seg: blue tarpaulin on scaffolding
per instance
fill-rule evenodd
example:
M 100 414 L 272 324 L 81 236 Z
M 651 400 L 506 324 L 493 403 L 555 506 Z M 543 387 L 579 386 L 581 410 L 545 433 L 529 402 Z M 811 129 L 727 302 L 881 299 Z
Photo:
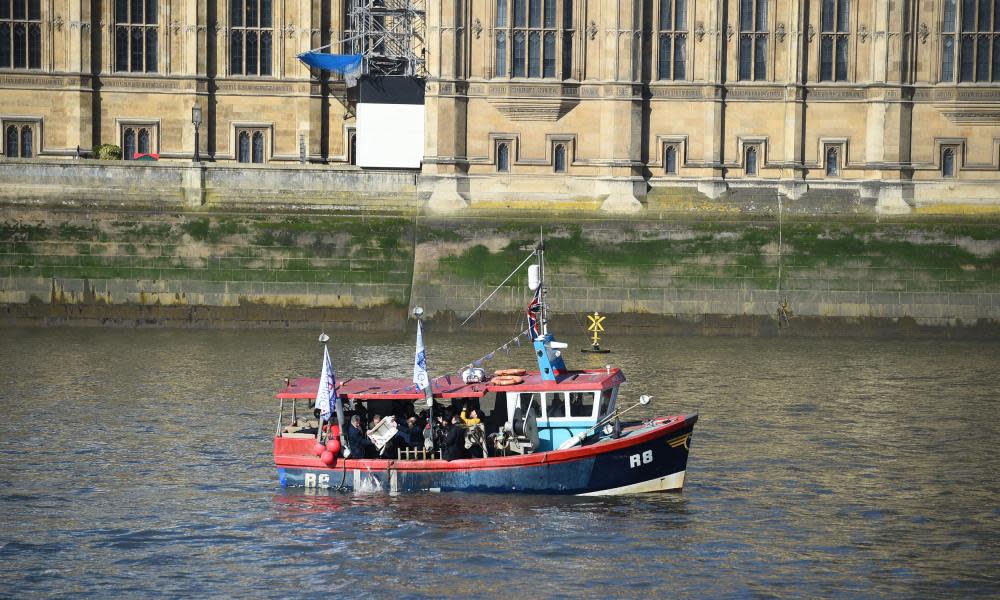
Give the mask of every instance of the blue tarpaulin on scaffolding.
M 298 58 L 308 66 L 344 74 L 350 74 L 359 70 L 362 62 L 362 54 L 331 54 L 320 52 L 314 50 L 299 54 Z

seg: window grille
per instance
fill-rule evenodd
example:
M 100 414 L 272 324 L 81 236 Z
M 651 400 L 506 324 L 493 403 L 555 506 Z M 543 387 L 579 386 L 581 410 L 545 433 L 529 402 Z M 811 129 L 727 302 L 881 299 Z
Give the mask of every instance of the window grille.
M 34 157 L 36 153 L 35 146 L 35 123 L 7 123 L 4 128 L 4 153 L 7 157 L 14 158 L 30 158 Z
M 135 160 L 137 154 L 148 154 L 153 153 L 155 134 L 155 125 L 130 125 L 122 127 L 121 139 L 122 157 L 123 160 Z
M 686 79 L 687 45 L 687 0 L 659 0 L 659 25 L 657 74 L 659 80 L 682 80 Z
M 273 14 L 272 0 L 230 0 L 230 75 L 267 76 L 272 75 L 273 33 Z
M 849 23 L 850 7 L 849 0 L 823 0 L 821 28 L 821 58 L 820 81 L 844 81 L 848 80 L 849 32 Z
M 0 0 L 0 68 L 13 69 L 41 69 L 41 0 Z
M 157 0 L 115 0 L 115 31 L 114 35 L 115 61 L 115 71 L 120 72 L 158 72 L 157 57 L 158 32 L 157 17 Z
M 573 19 L 572 0 L 496 0 L 494 26 L 494 77 L 569 78 L 572 59 Z M 562 55 L 557 50 L 562 43 Z
M 769 38 L 767 18 L 767 0 L 740 0 L 739 68 L 738 77 L 740 81 L 761 81 L 766 79 L 767 53 Z
M 941 69 L 940 82 L 965 82 L 984 83 L 1000 81 L 1000 2 L 993 0 L 943 0 Z
M 265 163 L 267 158 L 266 154 L 266 132 L 262 129 L 238 129 L 236 133 L 237 139 L 237 161 L 241 163 Z

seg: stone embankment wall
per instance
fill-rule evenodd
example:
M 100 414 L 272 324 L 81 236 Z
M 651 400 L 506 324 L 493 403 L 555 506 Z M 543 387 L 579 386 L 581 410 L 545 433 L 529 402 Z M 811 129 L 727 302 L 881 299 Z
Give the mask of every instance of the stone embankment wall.
M 651 189 L 641 214 L 625 217 L 602 214 L 600 198 L 479 201 L 451 216 L 430 213 L 416 173 L 366 171 L 305 165 L 293 167 L 110 163 L 102 161 L 4 161 L 0 163 L 0 312 L 3 323 L 171 324 L 196 326 L 315 325 L 376 329 L 404 328 L 408 309 L 421 304 L 438 327 L 455 327 L 527 255 L 544 229 L 552 309 L 570 326 L 594 310 L 613 315 L 618 327 L 633 331 L 777 334 L 776 308 L 786 299 L 794 315 L 787 333 L 900 332 L 994 336 L 1000 321 L 1000 203 L 924 204 L 905 215 L 880 215 L 874 200 L 845 189 L 812 189 L 792 199 L 763 180 L 760 186 L 735 188 L 716 200 L 684 188 Z M 528 294 L 521 271 L 470 324 L 471 328 L 508 330 L 519 327 Z
M 371 209 L 359 199 L 347 210 L 289 205 L 246 208 L 260 198 L 251 192 L 233 204 L 218 202 L 196 209 L 177 203 L 86 201 L 64 202 L 62 208 L 24 195 L 0 205 L 0 321 L 8 324 L 77 322 L 128 325 L 250 326 L 258 325 L 347 327 L 374 330 L 404 328 L 408 309 L 421 304 L 437 327 L 454 327 L 526 257 L 544 228 L 552 308 L 566 327 L 576 327 L 588 311 L 606 312 L 619 330 L 716 334 L 911 333 L 994 337 L 1000 320 L 1000 219 L 995 215 L 912 215 L 886 220 L 851 198 L 822 196 L 823 213 L 769 194 L 734 195 L 713 203 L 695 194 L 654 197 L 642 218 L 609 218 L 584 209 L 554 213 L 500 208 L 448 218 L 425 215 L 406 206 L 412 199 L 381 196 Z M 520 326 L 528 296 L 522 269 L 470 324 L 473 329 L 511 331 Z M 785 298 L 794 314 L 789 328 L 778 329 L 775 311 Z M 779 226 L 777 201 L 783 202 Z

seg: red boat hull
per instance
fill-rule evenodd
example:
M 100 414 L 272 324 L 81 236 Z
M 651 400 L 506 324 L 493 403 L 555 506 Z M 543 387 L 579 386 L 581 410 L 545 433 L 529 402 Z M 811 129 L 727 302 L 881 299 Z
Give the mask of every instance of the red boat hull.
M 698 415 L 659 418 L 625 430 L 622 437 L 566 450 L 478 459 L 445 460 L 423 460 L 339 459 L 329 468 L 313 452 L 315 439 L 276 437 L 274 441 L 275 460 L 281 484 L 289 487 L 330 488 L 394 492 L 443 491 L 607 495 L 660 491 L 680 491 L 683 486 L 691 435 Z

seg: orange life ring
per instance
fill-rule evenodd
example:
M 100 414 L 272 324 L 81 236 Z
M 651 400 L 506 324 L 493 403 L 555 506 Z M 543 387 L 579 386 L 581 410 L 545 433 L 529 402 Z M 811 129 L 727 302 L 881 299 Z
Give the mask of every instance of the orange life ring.
M 492 378 L 490 383 L 494 385 L 504 386 L 509 385 L 513 385 L 523 383 L 523 378 L 517 376 L 507 375 L 505 376 L 497 376 Z
M 496 376 L 522 376 L 526 374 L 526 369 L 502 369 L 500 370 L 496 370 L 495 373 Z

